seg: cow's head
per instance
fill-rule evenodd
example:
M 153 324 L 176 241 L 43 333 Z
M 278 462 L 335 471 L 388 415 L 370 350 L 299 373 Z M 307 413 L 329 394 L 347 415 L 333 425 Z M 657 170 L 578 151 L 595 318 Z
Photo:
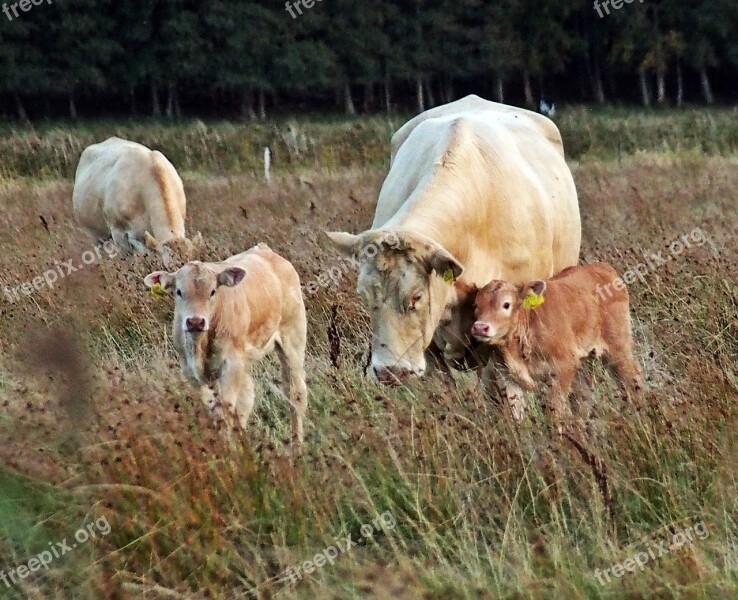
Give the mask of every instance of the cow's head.
M 163 243 L 158 241 L 146 230 L 144 237 L 144 243 L 146 248 L 151 252 L 156 254 L 161 258 L 163 266 L 167 269 L 173 269 L 183 264 L 196 258 L 199 253 L 204 249 L 204 241 L 200 232 L 190 239 L 184 237 L 180 238 L 173 238 Z
M 443 311 L 454 280 L 462 273 L 463 267 L 446 249 L 430 239 L 412 232 L 391 230 L 378 230 L 356 235 L 340 232 L 326 233 L 344 256 L 352 257 L 361 265 L 356 290 L 365 300 L 371 313 L 372 329 L 372 364 L 374 375 L 383 383 L 399 383 L 412 376 L 422 375 L 426 367 L 424 352 L 430 343 Z
M 174 329 L 180 328 L 183 333 L 195 336 L 206 332 L 211 328 L 218 292 L 223 287 L 234 287 L 244 279 L 246 272 L 238 267 L 231 267 L 224 270 L 216 270 L 212 266 L 198 262 L 190 262 L 175 272 L 156 271 L 145 277 L 144 282 L 147 287 L 161 289 L 174 295 L 175 301 Z
M 502 342 L 515 326 L 520 311 L 525 309 L 526 298 L 532 295 L 538 298 L 543 297 L 547 284 L 543 281 L 537 280 L 520 286 L 516 286 L 508 282 L 497 280 L 493 280 L 481 289 L 477 294 L 475 302 L 475 320 L 471 332 L 475 339 L 488 344 L 498 344 Z

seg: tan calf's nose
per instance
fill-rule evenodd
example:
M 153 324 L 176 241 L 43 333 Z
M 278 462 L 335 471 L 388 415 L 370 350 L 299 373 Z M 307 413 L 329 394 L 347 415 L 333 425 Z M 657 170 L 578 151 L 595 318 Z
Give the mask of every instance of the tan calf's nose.
M 191 317 L 186 319 L 186 326 L 188 331 L 193 332 L 200 332 L 204 330 L 205 326 L 205 319 L 201 317 Z

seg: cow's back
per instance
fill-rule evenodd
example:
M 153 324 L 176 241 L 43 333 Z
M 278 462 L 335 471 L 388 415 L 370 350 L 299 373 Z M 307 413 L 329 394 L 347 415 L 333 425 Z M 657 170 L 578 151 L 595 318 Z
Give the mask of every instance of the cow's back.
M 465 268 L 463 279 L 481 286 L 493 279 L 503 279 L 518 283 L 537 278 L 548 278 L 562 269 L 577 262 L 581 239 L 581 228 L 577 197 L 573 179 L 564 159 L 558 129 L 547 118 L 529 112 L 471 97 L 424 113 L 400 129 L 393 139 L 393 161 L 378 200 L 373 229 L 408 229 L 426 236 L 440 244 L 460 260 Z

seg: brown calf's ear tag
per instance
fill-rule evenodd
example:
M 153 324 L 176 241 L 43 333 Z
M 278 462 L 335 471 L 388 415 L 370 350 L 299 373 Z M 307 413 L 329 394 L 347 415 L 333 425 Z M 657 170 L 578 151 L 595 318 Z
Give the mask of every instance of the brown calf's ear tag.
M 446 283 L 452 283 L 455 281 L 454 274 L 453 270 L 450 268 L 445 270 L 443 274 L 443 278 Z
M 168 295 L 164 288 L 160 283 L 156 283 L 151 287 L 150 292 L 153 297 L 159 299 L 163 299 Z
M 523 302 L 523 308 L 528 309 L 534 310 L 540 306 L 545 302 L 545 296 L 537 294 L 531 290 L 530 290 L 525 298 Z

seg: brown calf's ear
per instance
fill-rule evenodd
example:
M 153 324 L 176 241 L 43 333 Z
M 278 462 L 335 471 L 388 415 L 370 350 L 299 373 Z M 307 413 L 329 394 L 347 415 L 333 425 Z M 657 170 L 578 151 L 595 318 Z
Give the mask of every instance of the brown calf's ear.
M 426 269 L 430 275 L 433 270 L 440 276 L 447 280 L 454 281 L 459 278 L 465 268 L 448 252 L 444 248 L 439 248 L 432 251 L 425 260 L 426 264 Z
M 158 285 L 166 291 L 170 290 L 174 281 L 174 275 L 165 271 L 155 271 L 148 275 L 144 279 L 144 284 L 149 288 L 153 288 Z
M 240 283 L 244 278 L 247 272 L 243 269 L 238 267 L 231 267 L 218 274 L 217 278 L 217 282 L 219 286 L 233 287 Z
M 521 289 L 520 296 L 522 300 L 531 293 L 535 294 L 542 297 L 545 293 L 547 286 L 546 282 L 542 280 L 534 280 L 524 285 Z

